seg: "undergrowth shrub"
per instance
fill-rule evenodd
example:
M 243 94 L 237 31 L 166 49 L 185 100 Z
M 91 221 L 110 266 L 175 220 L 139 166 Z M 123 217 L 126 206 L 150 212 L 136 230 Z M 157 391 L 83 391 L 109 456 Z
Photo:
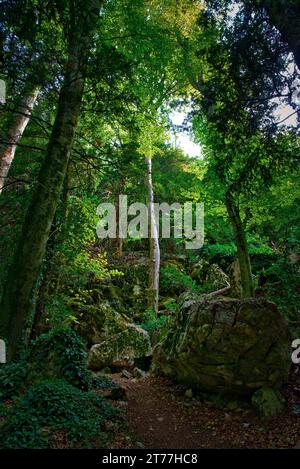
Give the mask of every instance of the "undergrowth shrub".
M 170 325 L 171 317 L 167 315 L 161 314 L 157 316 L 155 312 L 151 306 L 144 312 L 143 318 L 143 322 L 139 325 L 149 333 L 150 339 L 153 339 L 154 335 L 162 337 L 168 330 L 168 326 Z
M 25 448 L 32 449 L 60 447 L 96 448 L 103 447 L 108 443 L 109 437 L 115 423 L 120 422 L 120 412 L 114 408 L 103 398 L 92 392 L 84 392 L 62 380 L 44 380 L 30 387 L 21 399 L 16 402 L 7 412 L 6 418 L 0 429 L 0 448 L 9 448 L 18 449 Z
M 161 268 L 160 277 L 160 289 L 162 293 L 173 294 L 179 294 L 187 290 L 197 291 L 198 287 L 196 283 L 189 275 L 184 272 L 179 270 L 176 266 L 169 265 Z
M 64 379 L 71 384 L 81 389 L 90 389 L 92 377 L 91 373 L 87 368 L 87 354 L 83 340 L 71 329 L 59 328 L 53 328 L 48 332 L 40 336 L 33 344 L 30 351 L 28 359 L 28 381 L 35 382 L 42 379 L 53 378 L 60 378 Z
M 115 381 L 113 381 L 113 379 L 108 376 L 104 375 L 93 375 L 92 384 L 92 388 L 98 390 L 96 389 L 107 390 L 105 389 L 110 390 L 117 388 L 117 385 Z
M 220 266 L 225 271 L 227 271 L 229 267 L 237 257 L 236 247 L 234 243 L 226 244 L 217 244 L 205 244 L 201 250 L 201 257 L 203 257 L 213 264 L 214 263 Z M 268 245 L 249 240 L 249 255 L 250 253 L 252 272 L 255 274 L 264 267 L 267 268 L 278 260 L 279 255 L 275 252 Z
M 0 367 L 0 402 L 7 400 L 12 399 L 19 395 L 25 388 L 27 373 L 27 369 L 26 362 L 22 361 L 18 362 L 15 362 L 3 364 Z
M 280 259 L 267 269 L 263 269 L 260 271 L 259 284 L 263 289 L 265 294 L 271 301 L 275 302 L 288 322 L 292 333 L 297 338 L 299 337 L 300 327 L 300 284 L 299 265 L 291 263 L 289 259 L 280 258 Z

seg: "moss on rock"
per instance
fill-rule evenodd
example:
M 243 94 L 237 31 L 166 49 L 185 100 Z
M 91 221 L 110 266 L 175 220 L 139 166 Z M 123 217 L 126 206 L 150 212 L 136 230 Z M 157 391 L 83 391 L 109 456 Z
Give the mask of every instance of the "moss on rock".
M 189 301 L 186 296 L 179 301 L 177 315 L 171 330 L 154 351 L 153 364 L 154 370 L 160 370 L 165 374 L 196 389 L 203 391 L 245 395 L 250 394 L 263 386 L 271 387 L 283 382 L 287 377 L 290 366 L 289 348 L 290 344 L 288 329 L 284 319 L 280 314 L 275 304 L 261 299 L 253 299 L 241 300 L 235 299 L 208 301 L 193 298 Z
M 207 261 L 201 258 L 193 268 L 191 275 L 192 279 L 196 281 L 199 285 L 206 284 L 211 285 L 213 289 L 217 290 L 227 286 L 229 286 L 229 281 L 228 277 L 217 264 L 211 264 Z
M 283 409 L 284 405 L 284 400 L 278 390 L 267 387 L 265 386 L 255 392 L 252 397 L 252 405 L 257 411 L 262 420 L 268 420 L 273 417 L 277 416 Z
M 151 355 L 152 351 L 148 333 L 143 329 L 133 324 L 126 324 L 126 328 L 118 333 L 111 336 L 102 342 L 93 346 L 90 350 L 88 364 L 91 369 L 96 370 L 100 370 L 107 366 L 114 366 L 121 362 L 126 361 L 133 362 L 135 358 L 141 358 Z

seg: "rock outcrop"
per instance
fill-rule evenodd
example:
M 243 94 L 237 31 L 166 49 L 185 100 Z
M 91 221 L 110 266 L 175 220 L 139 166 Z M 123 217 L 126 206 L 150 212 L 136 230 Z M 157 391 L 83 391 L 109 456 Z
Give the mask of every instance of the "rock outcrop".
M 117 366 L 125 363 L 132 364 L 135 359 L 149 356 L 152 352 L 149 335 L 145 330 L 134 324 L 126 323 L 120 332 L 107 336 L 107 338 L 100 343 L 93 345 L 89 353 L 88 366 L 93 370 L 100 370 L 105 367 L 110 366 Z
M 153 360 L 153 368 L 180 382 L 185 383 L 192 388 L 208 392 L 219 392 L 225 394 L 250 395 L 264 386 L 268 388 L 279 385 L 286 379 L 290 366 L 290 341 L 288 329 L 285 321 L 279 312 L 275 304 L 263 299 L 249 299 L 245 300 L 233 299 L 207 301 L 194 298 L 190 299 L 185 295 L 180 302 L 175 320 L 172 328 L 167 335 L 155 349 Z
M 229 279 L 228 277 L 217 264 L 210 264 L 207 260 L 202 259 L 197 262 L 193 268 L 191 275 L 192 279 L 196 281 L 199 284 L 207 284 L 211 285 L 212 289 L 217 290 L 229 286 Z

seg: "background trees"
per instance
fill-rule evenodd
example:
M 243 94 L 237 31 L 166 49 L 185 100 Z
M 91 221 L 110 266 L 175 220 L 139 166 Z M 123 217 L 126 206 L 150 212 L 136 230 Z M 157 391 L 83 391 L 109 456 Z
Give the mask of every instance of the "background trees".
M 269 7 L 253 2 L 239 2 L 233 11 L 227 1 L 208 1 L 205 6 L 195 2 L 172 2 L 162 5 L 158 2 L 126 2 L 126 9 L 119 1 L 99 3 L 65 2 L 62 6 L 53 0 L 43 7 L 33 2 L 18 3 L 18 8 L 25 10 L 23 15 L 14 15 L 15 1 L 6 2 L 0 28 L 5 42 L 3 71 L 8 83 L 8 105 L 4 107 L 1 125 L 2 151 L 12 153 L 16 149 L 16 158 L 8 175 L 1 196 L 3 219 L 2 254 L 10 247 L 15 259 L 5 258 L 2 264 L 1 281 L 2 303 L 1 312 L 2 336 L 18 338 L 35 309 L 44 310 L 44 292 L 49 293 L 49 271 L 64 270 L 68 260 L 81 271 L 96 268 L 89 253 L 95 241 L 92 225 L 97 205 L 102 200 L 117 202 L 121 193 L 127 194 L 132 201 L 149 199 L 151 207 L 153 201 L 206 201 L 207 242 L 237 246 L 244 296 L 252 296 L 255 288 L 251 271 L 251 240 L 257 237 L 281 247 L 284 233 L 288 232 L 291 240 L 297 236 L 297 230 L 281 226 L 274 218 L 296 206 L 297 196 L 295 167 L 299 158 L 299 143 L 296 125 L 290 126 L 287 117 L 297 118 L 298 106 L 295 93 L 298 73 L 290 53 L 292 46 L 280 30 L 276 30 Z M 178 150 L 171 148 L 169 141 L 172 124 L 168 121 L 171 111 L 181 106 L 190 110 L 194 136 L 202 145 L 201 159 L 188 159 Z M 158 277 L 159 241 L 164 250 L 182 249 L 179 241 L 166 242 L 157 236 L 150 243 L 150 287 L 149 302 L 159 312 Z M 24 103 L 33 90 L 40 89 L 36 107 L 29 120 L 18 107 L 18 102 Z M 118 236 L 111 248 L 120 258 L 135 242 Z M 25 132 L 19 132 L 16 117 L 25 116 L 27 126 Z M 34 27 L 29 33 L 24 25 L 30 15 L 36 19 Z M 281 193 L 285 182 L 293 188 L 283 202 Z M 74 210 L 84 215 L 85 222 L 80 230 Z M 99 276 L 106 268 L 103 258 L 99 263 Z M 21 64 L 17 74 L 12 63 Z M 295 239 L 288 249 L 294 250 L 297 244 Z M 135 246 L 146 248 L 141 239 Z
M 297 154 L 298 141 L 294 140 L 295 148 L 279 124 L 280 118 L 280 103 L 296 105 L 292 100 L 292 91 L 296 73 L 287 73 L 290 59 L 283 43 L 266 18 L 259 15 L 253 16 L 247 5 L 241 6 L 233 18 L 228 18 L 229 4 L 216 6 L 213 1 L 212 9 L 205 11 L 199 21 L 199 36 L 186 49 L 186 57 L 194 66 L 194 76 L 198 73 L 198 78 L 191 78 L 193 85 L 201 94 L 195 100 L 194 115 L 199 104 L 199 116 L 195 123 L 195 128 L 202 142 L 206 147 L 209 160 L 208 175 L 217 184 L 221 184 L 223 197 L 234 234 L 241 272 L 243 296 L 252 296 L 253 290 L 250 262 L 242 213 L 246 209 L 249 216 L 249 200 L 261 190 L 265 191 L 270 184 L 274 175 L 293 162 Z M 221 23 L 217 14 L 223 14 Z M 245 199 L 248 206 L 248 211 L 245 206 Z M 199 57 L 198 64 L 195 56 Z
M 6 81 L 6 104 L 0 104 L 0 338 L 7 342 L 9 364 L 0 370 L 0 402 L 2 446 L 50 447 L 54 433 L 70 445 L 101 445 L 107 435 L 106 419 L 96 422 L 97 411 L 113 418 L 115 414 L 102 398 L 86 391 L 98 386 L 106 392 L 111 385 L 110 378 L 92 375 L 86 364 L 98 370 L 120 371 L 125 366 L 128 375 L 143 376 L 151 361 L 151 348 L 165 341 L 168 365 L 177 354 L 173 369 L 189 387 L 195 373 L 210 392 L 220 391 L 214 384 L 217 375 L 226 389 L 238 390 L 248 394 L 254 383 L 280 384 L 290 365 L 285 358 L 289 336 L 287 328 L 272 299 L 286 319 L 292 336 L 299 337 L 299 256 L 299 199 L 299 13 L 296 1 L 166 0 L 2 0 L 0 16 L 1 62 L 0 78 Z M 115 239 L 98 239 L 95 231 L 100 218 L 97 208 L 102 202 L 113 203 L 119 217 L 121 195 L 128 196 L 128 206 L 138 202 L 147 203 L 152 236 L 146 240 L 139 229 L 125 237 L 118 223 Z M 154 203 L 205 203 L 205 243 L 201 249 L 186 250 L 185 237 L 175 238 L 176 213 L 169 211 L 170 237 L 162 238 L 162 219 L 154 215 Z M 183 132 L 198 144 L 198 154 L 191 156 L 188 147 L 177 145 Z M 208 339 L 199 354 L 195 323 Z M 74 405 L 86 405 L 86 411 L 79 415 Z M 215 347 L 214 341 L 221 345 L 214 355 L 206 353 Z M 216 319 L 215 306 L 220 307 L 220 321 Z M 250 306 L 246 313 L 241 315 L 243 305 Z M 245 351 L 250 350 L 249 360 L 244 361 Z M 174 125 L 179 114 L 183 123 Z M 254 322 L 249 334 L 248 321 Z M 129 219 L 139 214 L 130 212 Z

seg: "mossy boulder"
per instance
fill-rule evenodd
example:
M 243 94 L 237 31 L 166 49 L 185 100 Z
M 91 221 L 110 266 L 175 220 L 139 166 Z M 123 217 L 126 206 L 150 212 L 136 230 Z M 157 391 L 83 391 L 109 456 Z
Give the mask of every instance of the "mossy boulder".
M 106 317 L 109 312 L 110 314 L 111 308 L 108 303 L 103 303 L 101 306 L 97 305 L 86 305 L 82 306 L 80 313 L 77 317 L 78 322 L 76 326 L 76 329 L 79 335 L 87 342 L 88 346 L 99 342 L 104 326 Z
M 93 370 L 100 370 L 107 366 L 116 366 L 121 363 L 127 362 L 133 364 L 135 359 L 150 356 L 152 352 L 149 335 L 145 330 L 134 324 L 126 323 L 121 331 L 106 338 L 107 339 L 98 344 L 93 345 L 89 353 L 88 366 Z
M 197 262 L 193 268 L 191 275 L 192 279 L 196 281 L 200 285 L 206 284 L 211 285 L 212 288 L 216 290 L 229 286 L 229 279 L 225 272 L 216 264 L 211 264 L 204 259 L 202 259 Z
M 114 279 L 113 282 L 122 292 L 123 304 L 125 308 L 125 312 L 130 310 L 130 320 L 138 323 L 142 316 L 143 311 L 147 308 L 147 298 L 148 294 L 147 292 L 149 277 L 149 259 L 144 257 L 136 258 L 125 257 L 127 258 L 117 260 L 116 267 L 123 275 Z M 123 312 L 119 307 L 115 307 L 118 311 Z
M 234 299 L 207 301 L 194 298 L 189 299 L 185 297 L 180 299 L 178 310 L 172 328 L 162 341 L 154 350 L 153 363 L 154 370 L 160 371 L 174 379 L 201 391 L 240 395 L 252 394 L 256 390 L 264 386 L 271 387 L 281 384 L 287 377 L 290 366 L 290 339 L 287 324 L 279 312 L 275 304 L 262 299 L 250 299 L 244 300 Z
M 270 388 L 264 386 L 255 392 L 252 397 L 252 404 L 258 413 L 262 420 L 268 420 L 273 417 L 277 416 L 283 409 L 284 405 L 284 400 L 281 394 L 280 394 L 279 390 Z
M 89 347 L 95 344 L 102 342 L 112 335 L 117 334 L 127 328 L 126 325 L 129 320 L 128 316 L 115 310 L 108 301 L 104 302 L 99 305 L 86 305 L 86 307 L 82 309 L 82 313 L 78 318 L 78 323 L 76 326 L 76 330 L 80 336 L 84 339 Z

